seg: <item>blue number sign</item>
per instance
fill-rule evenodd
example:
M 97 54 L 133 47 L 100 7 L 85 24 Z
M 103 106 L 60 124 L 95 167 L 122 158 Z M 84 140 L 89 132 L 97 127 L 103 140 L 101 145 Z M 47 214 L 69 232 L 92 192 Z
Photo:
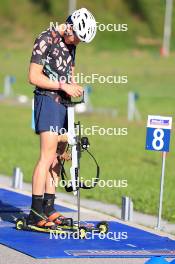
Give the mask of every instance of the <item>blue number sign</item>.
M 172 127 L 172 117 L 155 116 L 149 115 L 148 118 L 147 125 L 146 144 L 146 149 L 149 150 L 157 151 L 168 152 L 169 150 L 171 129 Z

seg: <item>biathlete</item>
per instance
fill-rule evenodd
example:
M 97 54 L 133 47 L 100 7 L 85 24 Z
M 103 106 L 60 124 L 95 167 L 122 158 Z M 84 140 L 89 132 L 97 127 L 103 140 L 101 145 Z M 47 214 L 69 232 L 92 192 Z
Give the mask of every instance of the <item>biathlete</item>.
M 40 156 L 34 170 L 32 182 L 32 203 L 30 213 L 27 219 L 27 223 L 38 228 L 45 229 L 57 229 L 57 227 L 66 223 L 66 218 L 54 209 L 55 189 L 54 179 L 59 175 L 60 166 L 57 155 L 60 155 L 60 159 L 69 159 L 65 154 L 65 148 L 68 141 L 68 133 L 59 133 L 63 128 L 67 130 L 67 107 L 63 101 L 71 97 L 80 97 L 83 93 L 83 88 L 76 83 L 74 79 L 75 57 L 76 46 L 81 42 L 90 43 L 95 36 L 96 32 L 96 22 L 92 14 L 85 8 L 81 8 L 68 17 L 65 24 L 58 25 L 57 27 L 53 27 L 43 31 L 35 41 L 33 49 L 29 71 L 29 82 L 36 87 L 34 94 L 34 105 L 35 127 L 35 132 L 40 136 Z

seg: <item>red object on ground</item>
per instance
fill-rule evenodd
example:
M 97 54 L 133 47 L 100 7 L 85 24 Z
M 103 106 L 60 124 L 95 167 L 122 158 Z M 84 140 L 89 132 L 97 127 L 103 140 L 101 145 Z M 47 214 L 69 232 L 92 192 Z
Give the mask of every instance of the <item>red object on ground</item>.
M 168 56 L 168 52 L 162 47 L 160 49 L 160 55 L 163 56 Z

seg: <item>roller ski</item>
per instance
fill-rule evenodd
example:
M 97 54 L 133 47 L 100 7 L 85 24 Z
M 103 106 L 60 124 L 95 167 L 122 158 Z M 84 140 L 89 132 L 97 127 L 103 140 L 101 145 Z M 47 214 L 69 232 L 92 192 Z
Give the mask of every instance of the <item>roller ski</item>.
M 48 218 L 50 220 L 54 222 L 62 231 L 71 233 L 73 236 L 73 233 L 76 233 L 77 237 L 81 239 L 85 239 L 87 233 L 102 234 L 107 234 L 109 229 L 108 223 L 106 221 L 102 221 L 96 224 L 93 223 L 83 222 L 78 223 L 77 221 L 73 221 L 73 219 L 64 217 L 64 216 L 57 212 L 53 212 Z
M 93 232 L 97 234 L 99 233 L 104 234 L 105 234 L 108 232 L 109 228 L 108 223 L 105 221 L 100 222 L 95 225 L 94 223 L 82 222 L 82 220 L 79 224 L 77 221 L 73 221 L 73 219 L 71 218 L 67 218 L 62 215 L 58 212 L 54 211 L 48 217 L 49 220 L 53 222 L 64 231 L 73 232 L 71 233 L 75 232 L 79 233 L 80 238 L 85 238 L 86 233 L 89 232 Z

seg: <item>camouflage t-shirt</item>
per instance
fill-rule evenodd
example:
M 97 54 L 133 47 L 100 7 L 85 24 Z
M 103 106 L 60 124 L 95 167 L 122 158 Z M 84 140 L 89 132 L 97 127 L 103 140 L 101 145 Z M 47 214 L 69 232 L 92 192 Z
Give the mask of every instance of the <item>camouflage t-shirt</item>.
M 45 30 L 47 31 L 43 31 L 35 41 L 32 54 L 31 61 L 33 63 L 43 65 L 43 73 L 49 78 L 53 80 L 59 80 L 57 81 L 65 80 L 68 84 L 71 80 L 71 70 L 73 65 L 74 67 L 75 63 L 75 54 L 76 46 L 66 44 L 63 37 L 60 35 L 58 31 L 50 29 Z

